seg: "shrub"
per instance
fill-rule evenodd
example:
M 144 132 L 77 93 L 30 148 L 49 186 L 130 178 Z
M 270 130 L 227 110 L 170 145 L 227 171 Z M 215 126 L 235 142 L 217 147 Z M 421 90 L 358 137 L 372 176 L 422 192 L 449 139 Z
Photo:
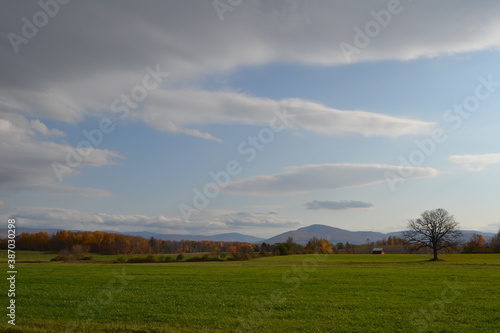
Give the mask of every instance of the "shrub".
M 156 257 L 152 255 L 148 255 L 145 259 L 145 262 L 151 263 L 153 262 L 157 262 L 157 258 Z
M 127 262 L 127 258 L 126 258 L 122 256 L 123 257 L 118 257 L 116 261 L 120 263 L 124 263 Z
M 87 252 L 89 251 L 89 247 L 87 245 L 87 247 L 80 244 L 76 244 L 71 247 L 71 251 L 70 251 L 72 255 L 75 259 L 80 260 L 87 256 Z
M 127 260 L 128 263 L 140 263 L 144 262 L 144 259 L 146 258 L 140 257 L 132 257 Z
M 61 250 L 56 257 L 51 259 L 51 261 L 63 261 L 71 259 L 70 254 L 68 250 Z
M 128 259 L 128 261 L 126 262 L 133 263 L 148 263 L 157 262 L 157 258 L 152 255 L 149 255 L 145 257 L 135 257 Z
M 177 257 L 176 259 L 177 261 L 181 261 L 184 260 L 184 256 L 181 252 Z
M 247 253 L 248 254 L 244 254 L 238 258 L 240 259 L 238 260 L 250 260 L 252 259 L 252 255 Z

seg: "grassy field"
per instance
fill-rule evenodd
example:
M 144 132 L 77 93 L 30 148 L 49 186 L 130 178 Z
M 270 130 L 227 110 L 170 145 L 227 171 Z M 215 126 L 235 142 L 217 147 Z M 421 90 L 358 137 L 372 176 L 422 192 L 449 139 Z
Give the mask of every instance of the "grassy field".
M 46 261 L 48 262 L 59 254 L 55 252 L 25 251 L 23 250 L 19 251 L 16 251 L 16 262 L 31 262 Z M 147 256 L 146 254 L 114 255 L 107 255 L 91 253 L 90 255 L 94 261 L 114 261 L 121 257 L 127 258 L 139 257 L 143 257 Z M 194 257 L 201 257 L 206 253 L 184 253 L 184 259 L 188 259 Z M 7 250 L 0 250 L 0 263 L 7 263 Z M 168 256 L 172 258 L 172 259 L 176 259 L 178 254 L 165 254 L 161 255 L 154 255 L 158 258 Z M 227 252 L 226 255 L 231 256 Z
M 213 262 L 134 264 L 44 262 L 18 264 L 16 295 L 17 326 L 10 330 L 5 318 L 0 327 L 1 331 L 24 332 L 171 332 L 475 332 L 500 332 L 500 314 L 498 310 L 500 287 L 500 255 L 442 255 L 446 262 L 428 262 L 429 255 L 302 255 L 263 258 L 244 262 Z M 5 307 L 8 301 L 6 293 L 2 292 L 0 298 Z M 25 258 L 35 258 L 44 254 L 26 253 Z

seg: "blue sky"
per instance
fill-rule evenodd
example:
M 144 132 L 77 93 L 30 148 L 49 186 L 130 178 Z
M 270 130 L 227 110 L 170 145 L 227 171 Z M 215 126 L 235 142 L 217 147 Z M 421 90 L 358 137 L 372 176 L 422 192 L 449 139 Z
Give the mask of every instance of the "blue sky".
M 16 217 L 25 227 L 200 234 L 238 232 L 264 237 L 316 223 L 354 230 L 394 231 L 404 229 L 407 221 L 425 210 L 441 207 L 450 211 L 465 229 L 497 232 L 500 222 L 498 211 L 500 94 L 499 21 L 496 1 L 443 1 L 439 2 L 371 1 L 353 3 L 330 1 L 245 1 L 223 12 L 211 2 L 105 2 L 76 2 L 65 4 L 54 1 L 50 5 L 58 10 L 37 26 L 37 33 L 29 37 L 23 25 L 45 15 L 40 4 L 20 1 L 2 4 L 2 62 L 0 78 L 0 217 Z M 372 37 L 368 46 L 356 44 L 357 27 Z M 358 53 L 348 56 L 341 50 L 343 45 L 358 46 Z M 373 13 L 386 16 L 383 25 L 377 22 Z M 86 141 L 92 150 L 76 149 Z M 220 184 L 216 184 L 211 174 L 220 174 Z

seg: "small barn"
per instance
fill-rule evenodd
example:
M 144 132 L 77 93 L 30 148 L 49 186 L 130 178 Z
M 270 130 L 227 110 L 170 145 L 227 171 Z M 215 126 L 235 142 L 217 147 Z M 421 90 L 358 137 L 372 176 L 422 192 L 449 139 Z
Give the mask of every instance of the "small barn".
M 384 248 L 373 248 L 372 253 L 373 254 L 385 254 Z

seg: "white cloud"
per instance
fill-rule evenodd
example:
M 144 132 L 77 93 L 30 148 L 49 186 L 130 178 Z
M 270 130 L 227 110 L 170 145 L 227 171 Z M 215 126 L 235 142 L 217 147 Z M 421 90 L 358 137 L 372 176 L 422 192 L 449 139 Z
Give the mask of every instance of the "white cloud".
M 292 116 L 287 120 L 296 128 L 326 135 L 343 135 L 355 133 L 367 136 L 377 136 L 394 137 L 410 134 L 421 134 L 429 132 L 434 123 L 362 111 L 339 110 L 316 103 L 299 99 L 286 99 L 278 101 L 264 98 L 253 97 L 238 93 L 220 91 L 214 92 L 195 90 L 184 90 L 180 91 L 162 90 L 149 99 L 145 108 L 140 114 L 145 123 L 156 129 L 171 132 L 179 132 L 204 138 L 216 140 L 211 134 L 186 128 L 188 126 L 201 126 L 211 124 L 247 124 L 263 126 L 268 124 L 276 116 L 273 111 L 285 112 Z M 279 127 L 283 124 L 278 122 Z
M 319 209 L 336 210 L 354 209 L 358 208 L 368 208 L 373 206 L 373 204 L 365 202 L 351 200 L 349 201 L 321 201 L 315 200 L 305 204 L 307 209 L 312 210 L 321 210 Z
M 473 171 L 481 171 L 491 165 L 496 164 L 500 164 L 500 154 L 484 154 L 480 155 L 453 155 L 448 158 L 451 162 L 462 165 L 466 170 Z
M 295 116 L 293 125 L 297 129 L 328 135 L 342 135 L 353 133 L 369 136 L 397 137 L 402 135 L 425 133 L 432 123 L 358 110 L 337 110 L 335 105 L 325 105 L 298 99 L 274 100 L 223 91 L 213 92 L 203 91 L 203 79 L 216 75 L 224 75 L 243 67 L 285 62 L 309 65 L 338 66 L 347 62 L 339 46 L 342 42 L 353 43 L 355 26 L 363 27 L 372 18 L 369 12 L 386 8 L 388 0 L 362 1 L 292 1 L 274 2 L 255 0 L 246 0 L 220 21 L 211 1 L 122 2 L 76 1 L 61 7 L 59 13 L 26 44 L 19 45 L 20 53 L 15 54 L 6 38 L 0 45 L 0 185 L 3 190 L 20 190 L 93 196 L 110 195 L 107 191 L 58 183 L 50 166 L 53 161 L 65 164 L 68 151 L 75 148 L 57 139 L 64 135 L 60 130 L 47 128 L 42 119 L 52 119 L 75 124 L 90 116 L 110 114 L 112 102 L 142 82 L 146 67 L 158 64 L 172 75 L 131 113 L 130 120 L 139 120 L 158 130 L 184 134 L 217 141 L 216 135 L 208 132 L 205 127 L 212 124 L 235 124 L 266 125 L 273 115 L 272 110 L 285 108 Z M 404 10 L 351 61 L 404 60 L 498 48 L 500 41 L 500 2 L 492 0 L 478 2 L 448 0 L 438 1 L 423 0 L 403 3 Z M 272 182 L 266 185 L 257 177 L 232 183 L 233 191 L 245 194 L 245 189 L 237 186 L 250 185 L 251 191 L 260 194 L 267 185 L 273 190 L 269 193 L 300 193 L 319 189 L 358 186 L 380 182 L 384 170 L 396 171 L 395 166 L 380 166 L 380 178 L 372 165 L 357 179 L 335 180 L 327 179 L 324 185 L 305 169 L 290 169 L 282 174 L 269 176 Z M 22 17 L 31 18 L 40 8 L 37 2 L 10 1 L 0 3 L 0 32 L 21 34 Z M 79 165 L 99 167 L 112 164 L 119 155 L 109 150 L 96 149 Z M 433 168 L 415 168 L 414 176 L 431 176 L 437 173 Z M 313 182 L 308 185 L 299 184 L 301 173 Z M 68 176 L 77 174 L 80 169 L 76 168 Z M 337 167 L 334 173 L 339 174 L 342 168 Z
M 85 196 L 107 196 L 111 194 L 107 191 L 93 188 L 75 186 L 58 182 L 57 176 L 52 167 L 52 162 L 57 162 L 67 166 L 67 153 L 76 149 L 68 144 L 45 141 L 48 136 L 63 136 L 64 132 L 54 129 L 49 129 L 39 119 L 29 120 L 22 116 L 10 113 L 0 112 L 0 156 L 2 156 L 0 172 L 0 185 L 3 190 L 24 190 L 47 193 L 64 194 L 75 194 Z M 114 159 L 122 156 L 114 152 L 102 149 L 95 149 L 86 156 L 82 156 L 78 167 L 69 169 L 65 176 L 73 176 L 79 173 L 79 167 L 88 166 L 102 166 L 112 164 Z
M 386 181 L 385 175 L 387 172 L 398 173 L 399 166 L 376 164 L 346 164 L 329 164 L 296 166 L 286 167 L 282 173 L 271 175 L 266 175 L 237 180 L 230 183 L 224 190 L 230 193 L 241 195 L 272 196 L 293 195 L 303 193 L 325 190 L 331 190 L 345 188 L 358 187 L 381 183 Z M 438 175 L 439 171 L 433 168 L 415 167 L 408 167 L 413 170 L 411 178 L 432 177 Z
M 317 65 L 339 65 L 347 62 L 339 45 L 343 42 L 354 44 L 355 27 L 363 28 L 366 23 L 374 20 L 370 13 L 388 8 L 386 0 L 357 2 L 335 1 L 290 1 L 276 2 L 248 0 L 227 13 L 221 23 L 212 2 L 126 2 L 117 6 L 115 2 L 85 1 L 62 7 L 56 17 L 26 44 L 19 45 L 20 52 L 16 55 L 8 41 L 0 45 L 2 65 L 0 69 L 0 105 L 28 116 L 46 117 L 74 123 L 83 119 L 88 113 L 109 108 L 110 102 L 142 80 L 145 66 L 158 64 L 171 75 L 164 86 L 180 86 L 188 80 L 216 73 L 224 73 L 245 66 L 284 62 Z M 480 2 L 443 0 L 438 2 L 428 1 L 402 2 L 402 13 L 393 16 L 389 25 L 352 59 L 356 62 L 392 59 L 403 60 L 461 53 L 496 48 L 500 45 L 499 3 L 493 0 Z M 0 31 L 21 34 L 22 16 L 30 17 L 40 9 L 37 3 L 9 2 L 2 4 Z M 174 121 L 169 129 L 181 132 L 185 129 Z M 203 118 L 203 108 L 195 115 Z M 187 134 L 203 136 L 203 133 L 192 132 Z
M 17 219 L 19 227 L 77 230 L 96 230 L 126 232 L 139 231 L 148 231 L 164 233 L 210 234 L 223 232 L 246 230 L 253 228 L 286 228 L 301 225 L 301 221 L 297 220 L 280 218 L 277 214 L 272 212 L 264 213 L 256 213 L 221 211 L 207 211 L 196 220 L 188 222 L 179 217 L 169 217 L 161 215 L 153 216 L 137 214 L 116 214 L 102 213 L 92 214 L 72 209 L 49 207 L 10 207 L 5 205 L 0 216 L 3 220 L 13 217 Z
M 200 228 L 201 224 L 187 223 L 180 218 L 171 218 L 163 216 L 151 216 L 136 214 L 124 215 L 126 214 L 111 214 L 105 213 L 91 214 L 73 209 L 46 207 L 7 207 L 7 209 L 3 212 L 5 216 L 14 216 L 18 221 L 20 226 L 36 227 L 41 228 L 49 228 L 73 230 L 97 230 L 132 231 L 155 230 L 183 230 L 183 231 Z
M 275 212 L 261 213 L 238 212 L 220 216 L 216 219 L 228 226 L 235 227 L 267 227 L 271 228 L 284 227 L 295 227 L 301 225 L 301 221 L 297 220 L 286 219 L 280 218 Z
M 39 133 L 46 136 L 66 136 L 64 135 L 66 134 L 59 130 L 55 129 L 48 129 L 45 124 L 44 124 L 38 119 L 34 119 L 30 121 L 30 123 L 31 127 Z
M 0 89 L 0 106 L 5 111 L 16 112 L 31 117 L 42 117 L 54 119 L 70 123 L 75 123 L 84 119 L 85 111 L 86 104 L 78 98 L 69 95 L 77 92 L 71 90 L 71 86 L 66 86 L 56 89 L 48 90 L 45 86 L 38 89 L 14 89 L 8 88 Z M 47 84 L 50 85 L 49 81 Z

